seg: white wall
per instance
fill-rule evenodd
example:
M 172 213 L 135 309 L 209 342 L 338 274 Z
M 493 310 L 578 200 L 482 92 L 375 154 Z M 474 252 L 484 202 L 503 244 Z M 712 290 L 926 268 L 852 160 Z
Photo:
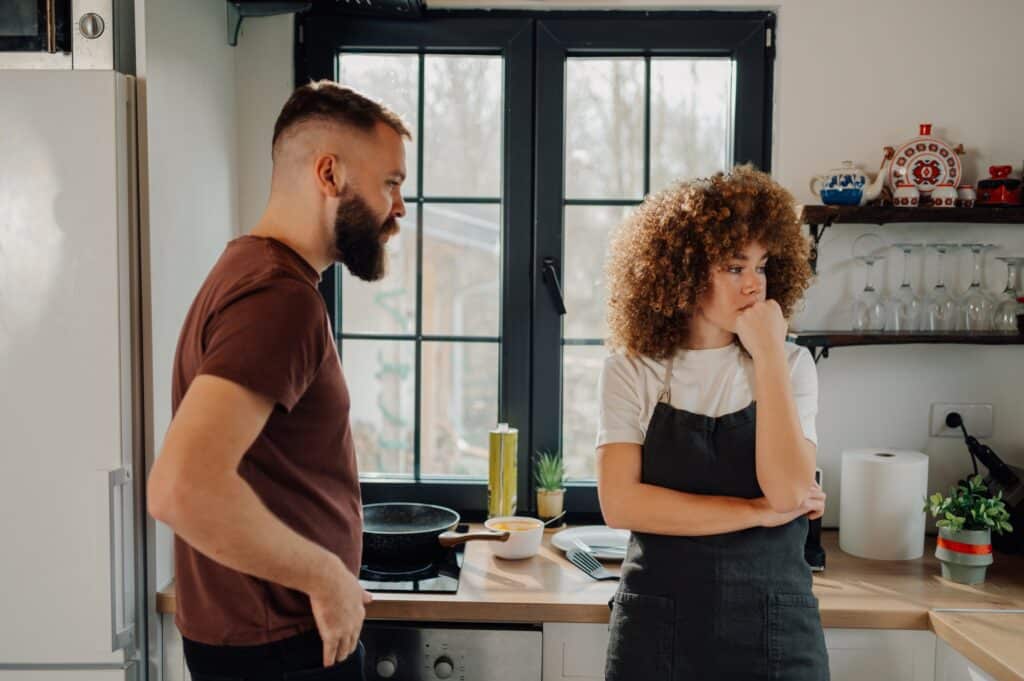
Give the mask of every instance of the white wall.
M 145 101 L 143 168 L 144 222 L 148 216 L 150 315 L 148 407 L 152 429 L 150 456 L 156 456 L 171 418 L 171 369 L 180 326 L 195 294 L 226 242 L 238 233 L 238 171 L 239 163 L 235 93 L 235 51 L 226 44 L 224 3 L 201 0 L 137 0 L 138 70 Z M 155 586 L 161 589 L 172 577 L 172 536 L 167 527 L 158 523 L 155 541 Z
M 870 0 L 854 3 L 799 0 L 780 3 L 775 96 L 774 175 L 802 201 L 812 201 L 806 179 L 849 158 L 874 173 L 880 163 L 883 145 L 897 145 L 917 134 L 918 122 L 932 122 L 941 137 L 966 146 L 965 173 L 970 182 L 988 176 L 981 172 L 993 163 L 1012 163 L 1019 170 L 1024 153 L 1024 99 L 1019 90 L 996 85 L 1013 77 L 1017 35 L 1012 27 L 1024 21 L 1024 5 L 1010 0 L 975 3 Z M 1022 349 L 957 345 L 842 348 L 820 363 L 819 458 L 826 472 L 826 488 L 831 501 L 824 523 L 838 524 L 840 452 L 849 447 L 891 446 L 922 450 L 931 456 L 929 488 L 943 488 L 971 470 L 967 453 L 959 440 L 928 437 L 929 403 L 976 401 L 994 404 L 995 430 L 989 444 L 1009 461 L 1024 465 L 1024 422 L 1020 396 L 1024 371 Z M 1024 254 L 1024 231 L 1017 227 L 951 225 L 887 226 L 849 226 L 828 231 L 822 242 L 819 278 L 808 295 L 806 311 L 795 322 L 804 328 L 843 328 L 847 323 L 840 309 L 863 284 L 862 274 L 850 259 L 852 240 L 862 232 L 876 231 L 888 240 L 988 240 L 1005 245 L 1005 253 Z M 962 290 L 970 283 L 968 257 L 959 255 L 960 275 L 949 282 Z M 887 259 L 886 289 L 899 285 L 899 257 Z M 1001 290 L 1006 274 L 992 261 L 987 282 Z M 928 282 L 917 271 L 918 292 L 933 284 L 934 256 L 928 259 Z
M 294 23 L 291 14 L 286 16 L 247 19 L 243 22 L 236 52 L 237 75 L 236 88 L 239 164 L 238 172 L 239 222 L 241 230 L 245 232 L 252 228 L 261 215 L 269 196 L 271 169 L 271 143 L 274 124 L 282 106 L 294 87 L 293 30 Z
M 849 158 L 875 173 L 884 145 L 897 145 L 916 134 L 919 122 L 933 122 L 936 134 L 966 146 L 965 175 L 974 182 L 991 163 L 1013 163 L 1018 170 L 1024 154 L 1024 94 L 1014 84 L 1019 82 L 1019 26 L 1024 23 L 1024 5 L 1015 0 L 990 0 L 984 3 L 866 0 L 857 3 L 816 0 L 785 0 L 758 8 L 777 10 L 779 17 L 775 87 L 773 166 L 775 176 L 802 201 L 812 202 L 807 179 Z M 928 438 L 929 403 L 974 401 L 994 404 L 995 433 L 988 443 L 1009 462 L 1024 466 L 1024 414 L 1020 397 L 1024 382 L 1024 354 L 1021 349 L 972 346 L 906 346 L 839 349 L 820 363 L 819 456 L 830 498 L 826 527 L 838 523 L 840 452 L 847 447 L 893 446 L 922 450 L 932 456 L 930 489 L 944 487 L 969 471 L 968 455 L 957 440 Z M 840 305 L 850 300 L 863 281 L 850 258 L 852 239 L 869 227 L 851 226 L 829 230 L 823 239 L 818 278 L 796 323 L 799 328 L 844 327 Z M 1024 254 L 1024 230 L 1018 226 L 933 226 L 875 227 L 887 240 L 991 240 L 1005 245 L 1004 253 Z M 753 5 L 721 2 L 520 1 L 481 3 L 470 0 L 441 0 L 428 3 L 435 8 L 601 8 L 752 9 Z M 281 104 L 290 90 L 291 60 L 238 62 L 239 81 L 247 92 L 259 93 L 270 110 Z M 267 109 L 250 112 L 240 105 L 241 130 L 249 129 L 239 146 L 264 150 L 272 119 Z M 242 214 L 255 210 L 267 182 L 268 168 L 252 165 L 241 173 Z M 291 40 L 291 18 L 259 19 L 261 43 L 269 50 Z M 969 282 L 968 259 L 961 256 L 960 275 L 949 282 L 963 289 Z M 1004 282 L 1003 272 L 992 262 L 987 283 L 999 290 Z M 888 260 L 886 286 L 894 286 L 899 258 Z M 259 124 L 249 127 L 249 116 L 259 116 Z M 918 261 L 917 285 L 924 286 Z M 929 259 L 929 286 L 934 267 Z

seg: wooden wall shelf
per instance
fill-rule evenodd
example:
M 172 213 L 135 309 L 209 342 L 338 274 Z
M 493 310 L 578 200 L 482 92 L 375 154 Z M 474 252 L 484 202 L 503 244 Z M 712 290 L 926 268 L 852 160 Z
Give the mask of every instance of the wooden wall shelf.
M 888 332 L 872 332 L 868 333 L 839 330 L 813 330 L 789 333 L 788 339 L 795 343 L 809 348 L 816 362 L 822 357 L 828 357 L 830 348 L 875 345 L 934 344 L 1016 345 L 1024 345 L 1024 335 L 1012 332 L 994 332 L 966 334 L 961 332 L 914 332 L 910 333 Z
M 970 208 L 948 208 L 924 207 L 912 208 L 889 206 L 842 206 L 804 205 L 801 210 L 801 221 L 809 226 L 813 243 L 810 261 L 812 270 L 816 271 L 819 244 L 824 231 L 831 226 L 845 224 L 870 224 L 883 225 L 889 223 L 964 223 L 987 224 L 1024 224 L 1024 206 L 977 206 Z
M 808 205 L 802 207 L 802 220 L 805 224 L 830 225 L 843 223 L 854 224 L 917 223 L 954 223 L 1005 224 L 1024 223 L 1024 206 L 977 206 L 970 208 L 946 208 L 926 207 L 910 208 L 890 206 L 838 206 Z

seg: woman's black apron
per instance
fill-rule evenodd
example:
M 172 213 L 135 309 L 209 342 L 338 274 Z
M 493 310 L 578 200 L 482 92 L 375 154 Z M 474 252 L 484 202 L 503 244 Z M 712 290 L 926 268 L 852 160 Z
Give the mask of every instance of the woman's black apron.
M 613 599 L 606 670 L 607 681 L 700 681 L 742 680 L 828 681 L 828 660 L 816 597 L 812 593 L 811 571 L 803 558 L 808 519 L 803 517 L 776 528 L 754 528 L 712 536 L 682 537 L 632 532 L 619 588 Z M 715 418 L 674 408 L 670 404 L 671 361 L 642 448 L 642 482 L 689 493 L 751 498 L 764 496 L 755 475 L 755 405 Z

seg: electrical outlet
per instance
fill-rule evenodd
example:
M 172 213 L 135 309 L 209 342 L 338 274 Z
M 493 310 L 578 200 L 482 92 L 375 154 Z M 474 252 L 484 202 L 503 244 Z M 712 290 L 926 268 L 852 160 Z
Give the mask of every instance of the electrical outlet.
M 949 413 L 956 412 L 962 416 L 964 426 L 970 435 L 980 439 L 991 437 L 993 432 L 993 408 L 991 404 L 966 403 L 931 403 L 930 433 L 931 437 L 949 437 L 962 438 L 963 434 L 960 428 L 951 428 L 946 425 L 946 417 Z

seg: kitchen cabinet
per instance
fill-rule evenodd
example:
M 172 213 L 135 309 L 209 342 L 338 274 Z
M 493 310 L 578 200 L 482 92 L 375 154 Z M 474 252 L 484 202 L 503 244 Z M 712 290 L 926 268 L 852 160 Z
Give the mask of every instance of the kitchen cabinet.
M 878 681 L 930 681 L 934 680 L 936 638 L 933 632 L 914 630 L 830 629 L 825 629 L 826 645 L 829 654 L 831 679 L 835 681 L 860 681 L 864 679 L 872 679 Z
M 829 650 L 831 681 L 862 681 L 867 678 L 876 681 L 931 681 L 935 680 L 936 638 L 930 631 L 854 629 L 825 629 L 826 645 Z M 581 624 L 549 623 L 544 625 L 544 652 L 543 681 L 604 681 L 604 657 L 608 636 L 608 626 L 603 624 Z
M 842 629 L 830 628 L 825 630 L 826 644 L 829 653 L 831 681 L 968 681 L 996 681 L 928 630 Z M 608 638 L 608 624 L 546 623 L 543 627 L 543 656 L 542 681 L 603 681 L 605 652 Z M 180 635 L 173 622 L 173 615 L 163 615 L 163 681 L 191 681 L 184 659 Z M 0 681 L 68 681 L 70 677 L 64 671 L 0 672 Z M 106 670 L 91 672 L 89 677 L 75 676 L 76 681 L 123 681 L 124 676 Z
M 603 681 L 605 656 L 608 638 L 608 624 L 545 623 L 543 627 L 543 681 Z
M 935 664 L 936 670 L 935 681 L 995 681 L 993 677 L 982 671 L 949 645 L 940 639 L 937 642 Z

